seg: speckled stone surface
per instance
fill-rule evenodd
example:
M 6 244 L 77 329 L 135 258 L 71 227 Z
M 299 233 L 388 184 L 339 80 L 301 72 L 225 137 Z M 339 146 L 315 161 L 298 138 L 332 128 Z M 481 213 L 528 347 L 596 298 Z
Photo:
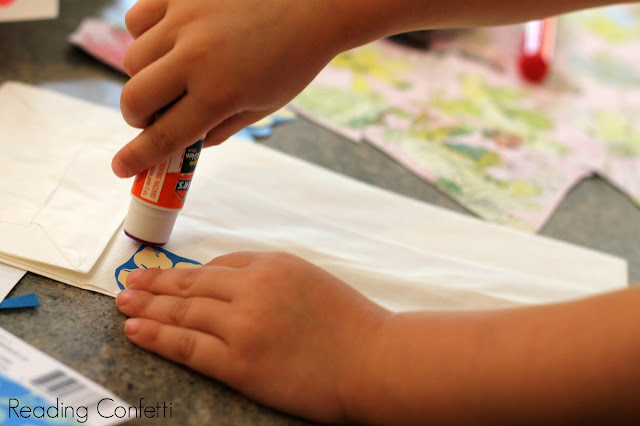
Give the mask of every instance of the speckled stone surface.
M 249 400 L 221 384 L 138 348 L 127 342 L 122 332 L 124 317 L 115 308 L 113 298 L 71 287 L 28 272 L 9 296 L 15 296 L 35 291 L 42 304 L 39 308 L 0 312 L 0 326 L 109 389 L 134 406 L 142 398 L 149 402 L 165 402 L 172 405 L 172 418 L 130 422 L 159 425 L 295 425 L 308 423 L 274 411 Z M 121 0 L 61 0 L 61 14 L 59 20 L 0 24 L 0 81 L 15 80 L 38 85 L 118 108 L 120 90 L 126 78 L 70 45 L 66 39 L 84 17 L 116 13 L 132 2 Z M 629 261 L 630 281 L 640 280 L 640 211 L 622 194 L 601 179 L 594 177 L 581 182 L 566 198 L 540 234 L 621 256 Z M 261 143 L 364 181 L 460 212 L 466 210 L 371 146 L 349 142 L 326 130 L 300 119 L 277 128 L 272 136 Z

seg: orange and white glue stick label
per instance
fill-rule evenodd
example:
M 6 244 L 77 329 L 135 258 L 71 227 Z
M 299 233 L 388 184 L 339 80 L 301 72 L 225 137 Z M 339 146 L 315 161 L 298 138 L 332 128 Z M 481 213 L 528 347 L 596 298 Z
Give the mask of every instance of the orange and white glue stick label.
M 199 140 L 184 150 L 176 154 L 168 160 L 141 173 L 135 178 L 131 192 L 133 196 L 161 208 L 170 209 L 181 209 L 184 204 L 198 161 L 203 144 L 203 140 Z

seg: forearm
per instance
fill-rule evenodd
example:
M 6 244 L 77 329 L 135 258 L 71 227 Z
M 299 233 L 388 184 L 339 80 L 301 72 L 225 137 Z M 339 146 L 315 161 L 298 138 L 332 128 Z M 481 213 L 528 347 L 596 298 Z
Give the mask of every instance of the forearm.
M 352 419 L 370 424 L 417 424 L 498 423 L 559 423 L 640 417 L 640 408 L 635 402 L 640 388 L 640 331 L 640 287 L 569 303 L 486 312 L 450 313 L 415 313 L 397 314 L 382 328 L 373 350 L 368 353 L 355 382 L 359 392 L 349 392 Z
M 567 0 L 563 1 L 551 0 L 520 1 L 504 0 L 454 0 L 450 1 L 402 0 L 335 0 L 331 1 L 319 0 L 329 7 L 330 15 L 326 22 L 330 22 L 329 26 L 334 26 L 331 32 L 339 37 L 338 43 L 343 43 L 341 50 L 345 50 L 386 36 L 414 30 L 448 28 L 463 28 L 510 24 L 557 15 L 576 10 L 624 2 L 612 0 Z

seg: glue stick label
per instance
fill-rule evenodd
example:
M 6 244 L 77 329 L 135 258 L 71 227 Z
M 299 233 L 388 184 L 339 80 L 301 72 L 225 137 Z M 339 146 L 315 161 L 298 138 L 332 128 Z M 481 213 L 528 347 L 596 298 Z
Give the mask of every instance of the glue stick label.
M 184 150 L 176 154 L 168 160 L 141 173 L 135 178 L 131 192 L 134 196 L 159 207 L 170 209 L 179 209 L 183 207 L 200 154 L 204 140 L 200 140 Z

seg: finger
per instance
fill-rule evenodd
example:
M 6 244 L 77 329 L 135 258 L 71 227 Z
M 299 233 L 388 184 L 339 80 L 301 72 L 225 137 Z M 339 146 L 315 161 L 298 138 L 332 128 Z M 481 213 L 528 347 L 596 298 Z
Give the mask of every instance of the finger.
M 128 30 L 135 40 L 136 39 L 150 28 L 162 20 L 166 13 L 167 7 L 167 0 L 139 0 L 128 10 L 125 16 L 125 23 Z
M 118 309 L 124 314 L 130 317 L 145 318 L 160 322 L 169 325 L 173 325 L 200 331 L 220 337 L 224 340 L 225 332 L 225 325 L 230 315 L 231 309 L 229 303 L 213 298 L 194 297 L 186 298 L 173 296 L 155 295 L 149 292 L 132 290 L 124 290 L 117 295 L 116 302 Z
M 230 115 L 229 106 L 224 102 L 218 105 L 216 110 L 213 106 L 207 109 L 191 95 L 187 94 L 158 119 L 118 152 L 112 162 L 112 168 L 115 174 L 120 177 L 130 177 L 164 161 L 171 157 L 174 153 L 189 146 L 202 137 L 210 129 Z M 142 75 L 147 70 L 144 70 L 134 78 Z
M 134 270 L 128 274 L 126 289 L 146 291 L 156 295 L 166 295 L 184 297 L 207 297 L 219 299 L 225 301 L 231 301 L 234 293 L 234 283 L 237 279 L 237 271 L 230 268 L 205 266 L 194 269 L 162 269 L 158 268 Z
M 134 127 L 143 128 L 153 121 L 156 112 L 177 99 L 185 93 L 186 87 L 183 74 L 180 66 L 175 66 L 175 58 L 168 53 L 132 77 L 124 86 L 121 95 L 120 106 L 123 117 L 127 123 Z
M 134 318 L 126 321 L 125 326 L 125 333 L 128 339 L 135 344 L 145 349 L 156 353 L 171 360 L 187 366 L 212 377 L 217 378 L 223 377 L 225 368 L 228 364 L 228 346 L 223 340 L 216 336 L 207 334 L 199 331 L 164 324 L 148 319 Z
M 239 251 L 219 256 L 215 258 L 206 264 L 208 266 L 217 266 L 231 268 L 242 268 L 247 266 L 253 262 L 255 258 L 259 256 L 259 252 L 251 251 Z
M 173 48 L 175 41 L 175 32 L 168 29 L 160 23 L 141 35 L 128 49 L 123 59 L 123 65 L 128 75 L 132 77 L 143 69 L 168 53 Z
M 220 144 L 239 131 L 265 117 L 273 111 L 246 111 L 233 115 L 208 132 L 204 142 L 204 146 L 211 146 Z

